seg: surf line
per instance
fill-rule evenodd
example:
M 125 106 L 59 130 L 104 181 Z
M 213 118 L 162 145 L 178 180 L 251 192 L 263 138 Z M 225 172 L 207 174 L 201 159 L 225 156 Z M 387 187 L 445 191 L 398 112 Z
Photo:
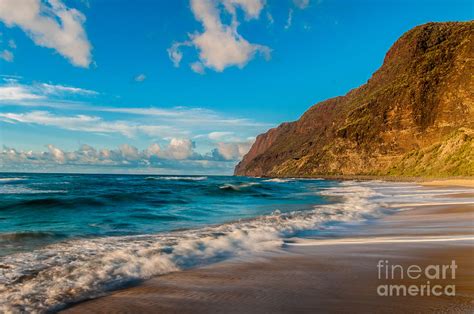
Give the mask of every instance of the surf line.
M 284 245 L 289 246 L 311 246 L 334 245 L 361 244 L 368 244 L 391 243 L 409 243 L 432 242 L 440 242 L 461 241 L 465 241 L 474 240 L 474 236 L 454 236 L 450 237 L 424 237 L 418 238 L 396 237 L 389 237 L 391 238 L 383 237 L 356 239 L 317 240 L 297 239 L 302 242 L 285 242 Z

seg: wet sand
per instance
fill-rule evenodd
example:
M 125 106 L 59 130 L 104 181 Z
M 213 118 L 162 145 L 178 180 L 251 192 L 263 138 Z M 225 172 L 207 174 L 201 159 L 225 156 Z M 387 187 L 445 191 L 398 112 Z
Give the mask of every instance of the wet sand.
M 154 278 L 136 286 L 115 292 L 107 296 L 78 304 L 64 311 L 68 313 L 240 313 L 348 312 L 355 313 L 379 312 L 383 313 L 442 312 L 459 312 L 472 313 L 474 309 L 474 205 L 427 206 L 405 211 L 356 227 L 338 237 L 311 239 L 289 239 L 279 252 L 275 252 L 250 260 L 233 260 L 209 266 L 170 274 Z M 399 264 L 406 268 L 414 264 L 424 267 L 430 264 L 447 265 L 456 260 L 456 279 L 430 280 L 430 285 L 456 285 L 456 296 L 378 296 L 377 286 L 389 284 L 424 285 L 427 281 L 426 276 L 416 280 L 407 278 L 391 280 L 378 279 L 377 265 L 380 260 L 386 260 L 393 264 Z M 456 195 L 456 200 L 472 196 Z
M 422 185 L 429 186 L 445 186 L 443 187 L 450 186 L 455 186 L 470 187 L 474 187 L 474 179 L 446 179 L 444 180 L 437 180 L 427 181 L 421 182 Z

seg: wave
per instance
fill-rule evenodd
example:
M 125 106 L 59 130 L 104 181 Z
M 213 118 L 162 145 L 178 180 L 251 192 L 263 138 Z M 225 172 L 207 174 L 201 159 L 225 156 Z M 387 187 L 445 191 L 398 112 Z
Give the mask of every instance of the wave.
M 87 197 L 79 197 L 67 199 L 51 197 L 46 198 L 27 199 L 12 201 L 6 201 L 0 205 L 0 209 L 19 209 L 23 208 L 29 211 L 36 208 L 47 208 L 45 209 L 59 208 L 63 209 L 68 208 L 79 208 L 82 206 L 102 206 L 106 204 L 101 200 Z
M 248 182 L 250 183 L 234 184 L 227 183 L 219 187 L 222 190 L 237 191 L 241 191 L 247 188 L 251 188 L 249 187 L 260 185 L 260 183 L 254 182 Z
M 186 177 L 182 176 L 159 176 L 157 177 L 146 177 L 145 180 L 163 180 L 190 181 L 200 181 L 207 180 L 207 177 L 205 176 L 196 177 L 190 176 Z
M 11 182 L 22 181 L 28 178 L 24 177 L 10 177 L 8 178 L 0 178 L 0 183 L 6 183 Z
M 172 221 L 181 220 L 185 219 L 181 216 L 170 215 L 164 214 L 144 213 L 140 213 L 142 214 L 134 214 L 129 217 L 133 218 L 149 220 L 166 221 Z
M 281 183 L 285 183 L 289 182 L 294 181 L 293 179 L 289 179 L 277 178 L 271 178 L 273 179 L 269 179 L 262 181 L 265 182 L 270 182 Z
M 63 193 L 67 193 L 67 191 L 65 190 L 49 190 L 33 189 L 28 187 L 15 185 L 4 185 L 0 186 L 0 194 L 46 194 Z
M 319 205 L 310 210 L 285 213 L 276 212 L 253 219 L 196 229 L 151 235 L 113 237 L 90 239 L 72 240 L 54 244 L 32 252 L 9 255 L 0 259 L 0 276 L 3 286 L 0 292 L 0 312 L 55 311 L 70 303 L 98 296 L 111 289 L 117 288 L 133 281 L 146 279 L 154 276 L 210 263 L 231 257 L 281 248 L 284 237 L 293 236 L 300 230 L 316 229 L 326 222 L 339 221 L 354 221 L 379 216 L 379 204 L 373 202 L 369 199 L 375 192 L 369 187 L 343 187 L 325 190 L 326 194 L 336 193 L 343 199 L 340 204 Z M 338 192 L 339 188 L 346 192 Z

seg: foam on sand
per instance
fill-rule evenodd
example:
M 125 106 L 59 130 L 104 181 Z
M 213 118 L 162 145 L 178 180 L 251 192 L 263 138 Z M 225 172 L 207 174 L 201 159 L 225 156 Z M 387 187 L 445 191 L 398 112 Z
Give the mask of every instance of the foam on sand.
M 336 245 L 370 244 L 393 243 L 412 243 L 435 242 L 467 241 L 474 241 L 474 236 L 466 236 L 428 236 L 406 237 L 372 237 L 349 239 L 319 239 L 315 240 L 311 239 L 304 239 L 298 238 L 297 240 L 284 242 L 286 246 L 313 246 Z

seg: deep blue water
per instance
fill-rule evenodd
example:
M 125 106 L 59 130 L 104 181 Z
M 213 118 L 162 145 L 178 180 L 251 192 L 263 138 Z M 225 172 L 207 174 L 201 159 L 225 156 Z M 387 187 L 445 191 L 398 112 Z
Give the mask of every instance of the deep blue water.
M 271 180 L 267 179 L 223 176 L 170 176 L 146 175 L 24 174 L 0 174 L 0 256 L 20 251 L 28 251 L 55 242 L 73 238 L 114 236 L 148 234 L 213 225 L 270 214 L 276 210 L 284 213 L 290 211 L 311 209 L 313 205 L 328 203 L 329 199 L 316 193 L 323 188 L 335 186 L 338 182 L 321 180 Z

